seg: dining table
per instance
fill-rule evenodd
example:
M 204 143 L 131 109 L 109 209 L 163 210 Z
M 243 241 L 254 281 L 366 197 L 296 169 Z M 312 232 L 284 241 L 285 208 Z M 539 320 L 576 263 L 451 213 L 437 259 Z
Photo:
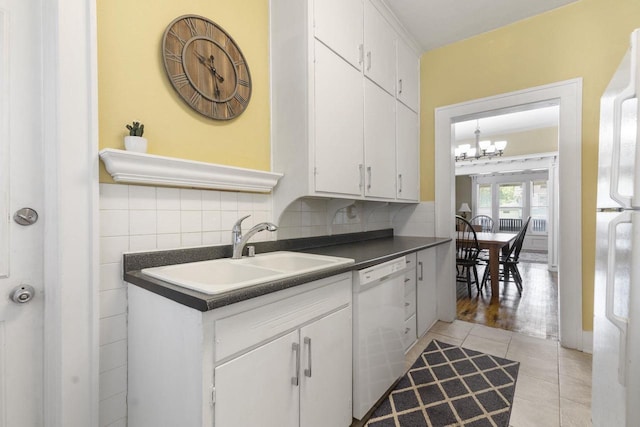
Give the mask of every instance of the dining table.
M 489 263 L 488 267 L 491 275 L 491 298 L 492 302 L 499 302 L 499 283 L 500 251 L 506 256 L 509 249 L 509 245 L 516 237 L 518 233 L 504 232 L 476 232 L 476 235 L 480 249 L 487 249 L 489 252 Z M 462 233 L 458 233 L 457 240 L 461 240 Z M 509 279 L 506 276 L 505 280 Z

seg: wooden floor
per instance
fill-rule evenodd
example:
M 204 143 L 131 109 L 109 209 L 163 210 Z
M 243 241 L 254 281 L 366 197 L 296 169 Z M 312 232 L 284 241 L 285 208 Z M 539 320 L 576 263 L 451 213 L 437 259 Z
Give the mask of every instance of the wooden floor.
M 547 270 L 547 264 L 539 263 L 520 262 L 519 267 L 523 280 L 523 296 L 519 296 L 515 283 L 500 283 L 500 291 L 499 304 L 490 304 L 490 285 L 487 283 L 482 295 L 478 296 L 475 285 L 472 285 L 472 297 L 469 299 L 466 282 L 457 282 L 457 318 L 466 321 L 517 332 L 541 338 L 552 339 L 558 339 L 558 287 L 557 273 L 552 273 Z M 479 268 L 479 275 L 482 279 L 483 268 Z

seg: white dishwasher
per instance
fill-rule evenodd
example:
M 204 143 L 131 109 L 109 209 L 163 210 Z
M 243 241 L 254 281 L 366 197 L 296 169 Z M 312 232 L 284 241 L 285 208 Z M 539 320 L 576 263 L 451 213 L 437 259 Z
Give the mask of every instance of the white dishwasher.
M 406 265 L 405 257 L 402 257 L 355 272 L 354 271 L 353 293 L 353 417 L 360 420 L 386 391 L 404 372 L 404 347 L 403 343 L 405 315 L 404 302 L 404 273 Z

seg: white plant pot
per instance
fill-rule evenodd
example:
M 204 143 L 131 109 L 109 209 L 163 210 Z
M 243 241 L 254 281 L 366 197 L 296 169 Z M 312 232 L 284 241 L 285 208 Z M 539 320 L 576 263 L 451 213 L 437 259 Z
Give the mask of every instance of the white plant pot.
M 124 141 L 125 149 L 128 151 L 138 152 L 142 153 L 146 153 L 147 149 L 147 139 L 143 137 L 137 136 L 125 136 Z

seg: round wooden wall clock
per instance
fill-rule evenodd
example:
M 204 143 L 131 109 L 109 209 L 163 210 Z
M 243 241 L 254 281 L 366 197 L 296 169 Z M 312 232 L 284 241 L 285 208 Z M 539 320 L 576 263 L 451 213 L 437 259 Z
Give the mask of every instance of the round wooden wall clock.
M 250 74 L 245 58 L 234 40 L 226 31 L 209 19 L 195 15 L 183 15 L 171 22 L 165 31 L 162 42 L 162 52 L 165 70 L 173 86 L 182 99 L 193 109 L 209 118 L 217 120 L 230 120 L 241 114 L 246 108 L 250 100 L 252 87 Z

